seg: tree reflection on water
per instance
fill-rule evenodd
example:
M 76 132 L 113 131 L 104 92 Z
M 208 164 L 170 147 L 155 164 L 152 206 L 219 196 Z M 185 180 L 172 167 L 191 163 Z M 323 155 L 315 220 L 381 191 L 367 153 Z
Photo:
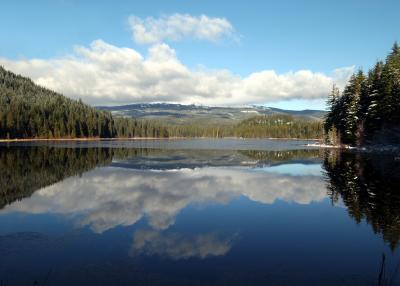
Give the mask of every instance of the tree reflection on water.
M 398 246 L 400 238 L 400 163 L 395 154 L 385 153 L 375 153 L 367 154 L 363 153 L 341 152 L 337 150 L 328 150 L 324 157 L 323 167 L 326 171 L 326 179 L 328 183 L 328 192 L 333 204 L 337 204 L 342 201 L 347 210 L 349 215 L 359 224 L 363 219 L 372 227 L 375 233 L 382 235 L 385 242 L 388 243 L 393 250 Z

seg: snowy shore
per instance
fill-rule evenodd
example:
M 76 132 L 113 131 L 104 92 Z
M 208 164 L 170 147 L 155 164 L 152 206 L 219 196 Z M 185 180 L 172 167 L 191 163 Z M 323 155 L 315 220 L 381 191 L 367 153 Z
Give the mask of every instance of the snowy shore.
M 308 144 L 305 146 L 312 147 L 322 148 L 333 149 L 338 149 L 351 150 L 367 152 L 400 152 L 400 145 L 390 145 L 380 144 L 374 145 L 360 146 L 340 145 L 333 145 L 321 143 L 310 143 L 312 144 Z

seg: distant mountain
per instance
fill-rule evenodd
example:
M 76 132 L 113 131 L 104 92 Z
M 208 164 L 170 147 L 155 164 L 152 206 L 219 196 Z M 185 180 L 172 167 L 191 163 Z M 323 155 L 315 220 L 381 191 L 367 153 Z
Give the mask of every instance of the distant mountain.
M 280 109 L 276 108 L 259 106 L 237 107 L 216 107 L 192 105 L 188 105 L 161 103 L 145 103 L 141 104 L 134 104 L 118 106 L 98 106 L 97 109 L 109 111 L 115 116 L 122 117 L 132 117 L 140 119 L 155 119 L 166 123 L 175 124 L 204 123 L 211 124 L 215 123 L 222 124 L 226 124 L 237 123 L 245 119 L 259 115 L 265 115 L 282 114 L 303 117 L 308 119 L 321 120 L 327 112 L 320 110 L 305 110 L 297 111 Z

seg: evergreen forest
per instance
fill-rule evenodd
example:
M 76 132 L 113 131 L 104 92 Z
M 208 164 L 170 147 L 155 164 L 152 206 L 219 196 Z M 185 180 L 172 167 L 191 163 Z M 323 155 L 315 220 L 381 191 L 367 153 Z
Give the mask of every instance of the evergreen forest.
M 392 48 L 385 61 L 378 61 L 373 68 L 369 70 L 366 74 L 361 70 L 352 75 L 348 83 L 342 92 L 334 85 L 328 99 L 328 104 L 329 112 L 326 117 L 324 124 L 325 133 L 327 142 L 331 144 L 343 144 L 357 146 L 371 144 L 396 144 L 400 143 L 400 50 L 399 46 L 396 42 Z
M 82 102 L 70 99 L 58 93 L 37 85 L 29 79 L 15 74 L 0 67 L 0 138 L 7 139 L 22 138 L 86 138 L 97 137 L 102 138 L 125 137 L 167 137 L 167 130 L 155 121 L 149 121 L 119 118 L 114 118 L 109 112 L 101 111 Z

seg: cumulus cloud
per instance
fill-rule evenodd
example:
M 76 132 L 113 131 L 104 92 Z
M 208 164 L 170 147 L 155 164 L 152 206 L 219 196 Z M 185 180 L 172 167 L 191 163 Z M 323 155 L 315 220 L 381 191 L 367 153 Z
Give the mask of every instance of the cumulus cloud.
M 37 191 L 30 197 L 6 206 L 0 213 L 15 212 L 38 213 L 55 213 L 73 217 L 79 227 L 89 225 L 94 232 L 100 233 L 120 225 L 125 226 L 134 224 L 145 216 L 150 226 L 157 230 L 163 230 L 174 224 L 176 216 L 189 205 L 200 205 L 212 203 L 223 204 L 241 196 L 260 203 L 271 204 L 278 200 L 306 204 L 324 199 L 327 195 L 324 181 L 321 175 L 294 175 L 265 170 L 257 172 L 251 169 L 231 168 L 218 167 L 214 168 L 186 169 L 163 171 L 146 171 L 105 167 L 84 174 L 80 177 L 71 177 L 64 181 Z
M 261 104 L 280 100 L 325 98 L 329 92 L 333 81 L 338 78 L 341 83 L 348 77 L 353 67 L 335 70 L 331 76 L 306 70 L 297 71 L 279 74 L 273 70 L 266 70 L 253 73 L 244 78 L 225 70 L 190 69 L 180 62 L 176 55 L 175 50 L 166 44 L 157 44 L 150 47 L 145 57 L 133 49 L 115 46 L 98 39 L 88 47 L 77 46 L 72 55 L 54 59 L 43 59 L 13 60 L 0 58 L 0 64 L 13 71 L 30 77 L 37 83 L 76 99 L 80 98 L 86 102 L 99 105 L 121 104 L 136 102 L 171 102 L 187 104 L 230 105 Z
M 350 66 L 348 67 L 344 67 L 335 69 L 332 74 L 332 75 L 335 80 L 335 82 L 339 88 L 343 90 L 349 79 L 354 72 L 355 70 L 355 66 Z
M 198 16 L 198 17 L 186 14 L 174 14 L 167 16 L 163 16 L 159 18 L 148 17 L 144 19 L 134 16 L 129 16 L 129 24 L 133 34 L 133 38 L 137 43 L 144 44 L 149 44 L 160 43 L 166 41 L 178 41 L 189 38 L 211 41 L 216 41 L 223 37 L 234 37 L 234 29 L 230 22 L 224 18 L 215 18 L 204 15 Z
M 164 234 L 158 231 L 150 230 L 140 230 L 135 232 L 132 246 L 130 251 L 130 255 L 134 256 L 142 254 L 164 256 L 175 260 L 193 258 L 199 258 L 203 259 L 212 256 L 221 256 L 226 254 L 231 249 L 232 245 L 233 237 L 220 237 L 214 233 L 191 235 L 176 233 L 168 233 Z

